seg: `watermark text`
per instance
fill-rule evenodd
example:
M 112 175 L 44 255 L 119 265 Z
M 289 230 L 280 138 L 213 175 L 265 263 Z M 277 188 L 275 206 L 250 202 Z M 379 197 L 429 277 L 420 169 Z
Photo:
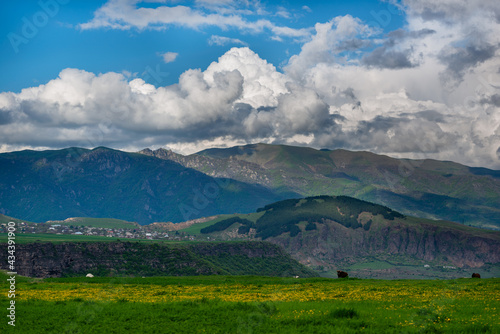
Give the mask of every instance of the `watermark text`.
M 9 308 L 7 306 L 7 311 L 8 325 L 15 326 L 16 316 L 16 307 L 15 303 L 16 289 L 16 273 L 17 275 L 15 264 L 16 259 L 15 255 L 16 251 L 15 238 L 15 232 L 16 230 L 14 222 L 9 222 L 7 227 L 8 235 L 8 242 L 7 247 L 8 257 L 7 259 L 9 271 L 6 273 L 10 276 L 7 278 L 9 291 L 8 289 Z

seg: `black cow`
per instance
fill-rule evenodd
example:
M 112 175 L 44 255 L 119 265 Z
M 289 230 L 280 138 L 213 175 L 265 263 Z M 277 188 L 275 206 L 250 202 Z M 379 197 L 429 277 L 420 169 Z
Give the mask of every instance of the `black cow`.
M 348 278 L 348 273 L 343 271 L 337 270 L 338 279 L 339 278 Z
M 478 273 L 473 273 L 472 276 L 472 278 L 481 278 L 480 274 Z

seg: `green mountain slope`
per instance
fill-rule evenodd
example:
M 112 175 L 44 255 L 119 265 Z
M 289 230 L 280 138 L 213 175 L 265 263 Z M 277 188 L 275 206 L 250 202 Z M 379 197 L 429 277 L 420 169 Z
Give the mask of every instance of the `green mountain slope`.
M 306 223 L 306 230 L 312 230 L 317 228 L 315 222 L 321 222 L 325 220 L 332 220 L 348 228 L 356 229 L 362 227 L 366 230 L 370 229 L 371 221 L 364 224 L 359 221 L 359 216 L 364 212 L 369 212 L 373 215 L 381 215 L 384 219 L 393 220 L 397 217 L 404 218 L 403 215 L 386 207 L 344 196 L 333 197 L 329 196 L 318 196 L 316 197 L 301 199 L 291 199 L 271 204 L 257 210 L 257 212 L 264 213 L 255 221 L 239 217 L 233 217 L 221 220 L 215 224 L 204 228 L 199 232 L 204 233 L 208 233 L 225 230 L 235 223 L 243 225 L 238 231 L 240 234 L 247 233 L 253 227 L 256 231 L 256 237 L 264 239 L 281 235 L 286 232 L 290 232 L 290 236 L 294 237 L 302 231 L 297 224 Z
M 279 145 L 256 144 L 223 149 L 209 149 L 181 159 L 177 158 L 180 163 L 208 174 L 234 178 L 243 182 L 260 184 L 278 192 L 291 192 L 306 196 L 329 195 L 345 195 L 388 206 L 405 214 L 434 219 L 444 219 L 475 226 L 500 229 L 500 172 L 483 168 L 473 168 L 451 162 L 430 160 L 419 160 L 397 159 L 366 152 L 352 152 L 344 150 L 317 150 L 310 148 Z
M 0 224 L 8 224 L 10 222 L 15 222 L 17 224 L 22 222 L 26 222 L 28 221 L 23 221 L 19 219 L 11 217 L 1 214 L 0 215 Z
M 63 220 L 69 217 L 90 217 L 113 218 L 146 224 L 157 221 L 167 221 L 178 222 L 200 217 L 223 213 L 252 212 L 258 207 L 284 197 L 262 186 L 223 178 L 214 178 L 189 168 L 184 167 L 175 162 L 135 153 L 129 153 L 103 148 L 97 148 L 93 150 L 71 148 L 57 151 L 26 151 L 0 154 L 0 213 L 26 220 L 37 222 L 52 220 Z

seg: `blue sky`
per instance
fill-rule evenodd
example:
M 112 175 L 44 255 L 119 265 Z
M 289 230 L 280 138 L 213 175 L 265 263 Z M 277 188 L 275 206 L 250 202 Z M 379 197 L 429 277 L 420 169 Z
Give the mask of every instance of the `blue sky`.
M 211 0 L 114 0 L 102 1 L 43 0 L 21 2 L 5 1 L 0 4 L 1 25 L 0 82 L 0 152 L 24 149 L 51 149 L 72 146 L 88 147 L 105 146 L 131 151 L 163 147 L 187 154 L 211 147 L 226 147 L 258 142 L 369 151 L 399 157 L 451 160 L 470 165 L 500 169 L 500 2 L 490 0 L 285 1 Z
M 23 88 L 38 84 L 42 84 L 56 77 L 62 69 L 69 67 L 83 69 L 96 73 L 129 71 L 137 74 L 156 86 L 176 83 L 181 73 L 190 68 L 204 68 L 233 46 L 242 46 L 242 44 L 229 42 L 224 45 L 210 44 L 210 37 L 215 35 L 240 40 L 265 59 L 278 67 L 292 55 L 300 52 L 300 42 L 293 38 L 285 38 L 281 41 L 272 40 L 268 31 L 260 32 L 251 32 L 235 28 L 222 29 L 218 27 L 201 26 L 196 29 L 172 25 L 160 31 L 133 29 L 125 30 L 104 29 L 82 30 L 78 25 L 92 20 L 94 14 L 106 1 L 63 1 L 42 1 L 43 7 L 37 1 L 19 2 L 2 2 L 0 33 L 3 37 L 1 47 L 0 70 L 4 79 L 0 81 L 0 91 L 19 91 Z M 379 19 L 379 13 L 397 12 L 397 8 L 387 3 L 369 0 L 365 1 L 278 1 L 262 2 L 261 7 L 269 13 L 262 15 L 247 15 L 248 20 L 267 18 L 277 25 L 300 29 L 311 29 L 316 22 L 326 22 L 334 17 L 350 14 L 380 27 L 387 32 L 401 27 L 404 23 L 404 15 L 391 15 L 389 25 L 384 25 L 388 20 L 382 15 Z M 32 24 L 41 22 L 40 27 L 34 25 L 38 31 L 24 40 L 23 29 L 29 26 L 24 19 Z M 160 54 L 173 51 L 179 55 L 174 62 L 165 65 Z M 148 68 L 156 69 L 157 64 L 161 67 L 162 83 L 148 75 Z M 178 1 L 179 5 L 193 5 L 195 1 Z M 288 12 L 289 18 L 275 15 L 279 11 Z M 43 15 L 53 13 L 49 18 L 44 25 Z M 162 4 L 144 4 L 149 7 L 157 7 Z M 19 36 L 8 38 L 10 32 Z M 302 7 L 308 5 L 309 11 Z M 213 11 L 203 10 L 208 13 Z

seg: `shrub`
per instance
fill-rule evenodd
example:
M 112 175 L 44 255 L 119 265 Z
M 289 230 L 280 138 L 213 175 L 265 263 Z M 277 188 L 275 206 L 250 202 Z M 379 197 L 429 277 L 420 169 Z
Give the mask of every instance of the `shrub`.
M 246 225 L 242 225 L 244 226 L 240 226 L 238 230 L 238 234 L 245 234 L 249 232 L 250 230 L 250 226 Z
M 301 229 L 296 225 L 291 225 L 290 228 L 290 236 L 293 237 L 297 236 L 301 231 Z
M 310 222 L 306 225 L 305 229 L 306 231 L 315 230 L 317 229 L 317 227 L 315 223 L 311 222 Z
M 359 317 L 359 315 L 357 311 L 351 308 L 341 308 L 331 312 L 331 316 L 334 318 L 350 318 Z
M 367 231 L 370 229 L 372 222 L 371 218 L 363 227 L 364 230 Z

